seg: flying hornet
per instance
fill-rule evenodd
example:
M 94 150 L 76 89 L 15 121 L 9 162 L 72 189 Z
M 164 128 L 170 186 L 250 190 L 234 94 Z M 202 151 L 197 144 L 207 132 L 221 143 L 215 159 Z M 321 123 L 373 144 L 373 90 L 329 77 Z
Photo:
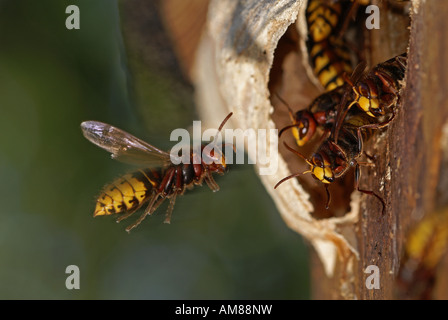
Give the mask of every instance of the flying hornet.
M 223 175 L 228 169 L 224 155 L 219 148 L 211 148 L 207 145 L 201 145 L 200 150 L 190 149 L 189 160 L 178 164 L 173 164 L 170 153 L 161 150 L 122 130 L 108 124 L 96 121 L 86 121 L 81 123 L 81 128 L 84 135 L 90 142 L 111 153 L 113 159 L 126 163 L 141 166 L 142 168 L 121 177 L 104 187 L 96 202 L 93 217 L 116 214 L 123 214 L 116 220 L 119 222 L 127 218 L 146 204 L 146 208 L 136 222 L 126 228 L 127 233 L 137 226 L 149 215 L 153 214 L 158 207 L 168 198 L 169 204 L 166 214 L 165 223 L 170 223 L 172 213 L 177 196 L 183 195 L 187 189 L 191 189 L 196 185 L 200 186 L 204 181 L 214 193 L 220 188 L 213 178 L 213 174 Z M 218 134 L 232 114 L 231 112 L 223 121 L 218 130 Z

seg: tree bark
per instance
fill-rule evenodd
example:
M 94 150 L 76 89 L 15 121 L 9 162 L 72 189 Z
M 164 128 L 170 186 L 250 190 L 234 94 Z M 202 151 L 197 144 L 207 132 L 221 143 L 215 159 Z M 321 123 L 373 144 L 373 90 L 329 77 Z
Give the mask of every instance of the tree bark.
M 363 173 L 362 184 L 370 186 L 378 186 L 380 179 L 387 204 L 386 215 L 378 216 L 378 206 L 374 197 L 363 197 L 364 213 L 355 227 L 359 248 L 360 258 L 356 265 L 354 295 L 360 299 L 395 299 L 395 283 L 409 230 L 427 214 L 439 207 L 447 204 L 446 197 L 439 193 L 438 185 L 446 185 L 446 163 L 442 162 L 446 154 L 446 145 L 442 144 L 446 129 L 448 113 L 448 78 L 448 57 L 446 53 L 448 48 L 448 40 L 445 33 L 447 29 L 448 3 L 437 1 L 414 2 L 415 11 L 412 17 L 406 86 L 402 93 L 402 102 L 397 117 L 385 132 L 384 137 L 367 146 L 368 150 L 374 150 L 377 156 L 375 169 Z M 312 277 L 313 297 L 317 299 L 327 299 L 340 298 L 338 280 L 325 278 L 318 260 L 312 257 Z M 382 37 L 372 34 L 372 59 L 377 60 L 393 51 L 393 46 L 387 37 Z M 365 283 L 368 276 L 364 271 L 369 264 L 379 266 L 380 278 L 380 289 L 367 289 Z M 446 286 L 439 286 L 433 298 L 442 298 L 447 296 Z M 438 270 L 440 279 L 446 279 L 448 272 L 447 268 Z

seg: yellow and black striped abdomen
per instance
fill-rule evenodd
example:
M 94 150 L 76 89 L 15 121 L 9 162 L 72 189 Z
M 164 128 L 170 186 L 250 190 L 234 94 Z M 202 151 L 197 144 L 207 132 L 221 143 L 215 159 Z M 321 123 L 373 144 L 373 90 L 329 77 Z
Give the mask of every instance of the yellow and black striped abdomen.
M 153 189 L 159 185 L 160 175 L 156 172 L 149 170 L 140 170 L 138 171 L 121 177 L 105 187 L 97 200 L 94 216 L 107 215 L 118 213 L 133 211 L 137 210 L 144 203 L 150 198 Z
M 335 37 L 329 37 L 326 41 L 310 44 L 309 52 L 310 56 L 310 60 L 314 73 L 327 92 L 344 84 L 344 79 L 343 77 L 344 73 L 349 74 L 352 72 L 352 63 L 349 51 L 343 40 L 338 39 Z
M 308 27 L 308 31 L 310 39 L 314 42 L 318 42 L 322 41 L 326 39 L 333 33 L 334 33 L 339 24 L 341 13 L 341 6 L 340 2 L 332 2 L 324 0 L 309 0 L 308 6 L 306 12 L 306 18 Z

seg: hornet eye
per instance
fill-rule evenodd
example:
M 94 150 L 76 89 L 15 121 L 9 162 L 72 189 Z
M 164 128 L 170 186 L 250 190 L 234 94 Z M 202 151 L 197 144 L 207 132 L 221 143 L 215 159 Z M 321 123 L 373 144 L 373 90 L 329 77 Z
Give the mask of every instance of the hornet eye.
M 358 90 L 362 96 L 369 97 L 370 97 L 370 93 L 369 89 L 367 85 L 363 83 L 362 83 L 358 85 Z
M 323 161 L 323 160 L 320 154 L 315 154 L 314 156 L 313 154 L 312 161 L 315 165 L 319 167 L 323 167 L 324 166 Z
M 300 137 L 303 138 L 307 134 L 309 126 L 309 123 L 307 119 L 302 119 L 300 122 L 300 123 L 302 126 L 299 131 L 300 133 Z

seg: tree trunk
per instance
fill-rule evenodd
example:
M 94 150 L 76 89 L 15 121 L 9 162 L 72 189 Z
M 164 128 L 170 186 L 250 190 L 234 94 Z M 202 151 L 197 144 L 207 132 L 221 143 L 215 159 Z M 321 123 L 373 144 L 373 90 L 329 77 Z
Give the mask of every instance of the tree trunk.
M 355 228 L 359 246 L 360 258 L 355 269 L 354 294 L 358 299 L 395 299 L 395 282 L 402 259 L 408 233 L 411 227 L 438 207 L 447 205 L 446 195 L 440 194 L 438 185 L 446 186 L 446 152 L 446 131 L 448 111 L 448 77 L 448 57 L 446 53 L 448 48 L 448 40 L 445 33 L 447 29 L 448 3 L 433 0 L 419 3 L 412 17 L 406 86 L 402 93 L 402 103 L 396 118 L 386 131 L 384 138 L 367 147 L 379 155 L 375 162 L 376 168 L 363 173 L 362 183 L 369 186 L 378 186 L 379 177 L 386 177 L 381 182 L 387 205 L 386 215 L 379 216 L 374 197 L 364 197 L 366 209 Z M 313 253 L 312 262 L 312 279 L 313 297 L 317 299 L 328 299 L 339 298 L 339 280 L 326 278 L 318 260 Z M 374 33 L 372 41 L 372 58 L 378 61 L 391 52 L 392 45 L 387 37 L 378 39 Z M 370 273 L 363 273 L 368 265 L 379 266 L 380 282 L 380 289 L 367 289 L 366 281 Z M 442 298 L 447 296 L 447 286 L 440 286 L 431 298 Z M 448 268 L 438 270 L 440 279 L 447 279 Z M 381 28 L 387 28 L 387 19 L 382 18 Z

